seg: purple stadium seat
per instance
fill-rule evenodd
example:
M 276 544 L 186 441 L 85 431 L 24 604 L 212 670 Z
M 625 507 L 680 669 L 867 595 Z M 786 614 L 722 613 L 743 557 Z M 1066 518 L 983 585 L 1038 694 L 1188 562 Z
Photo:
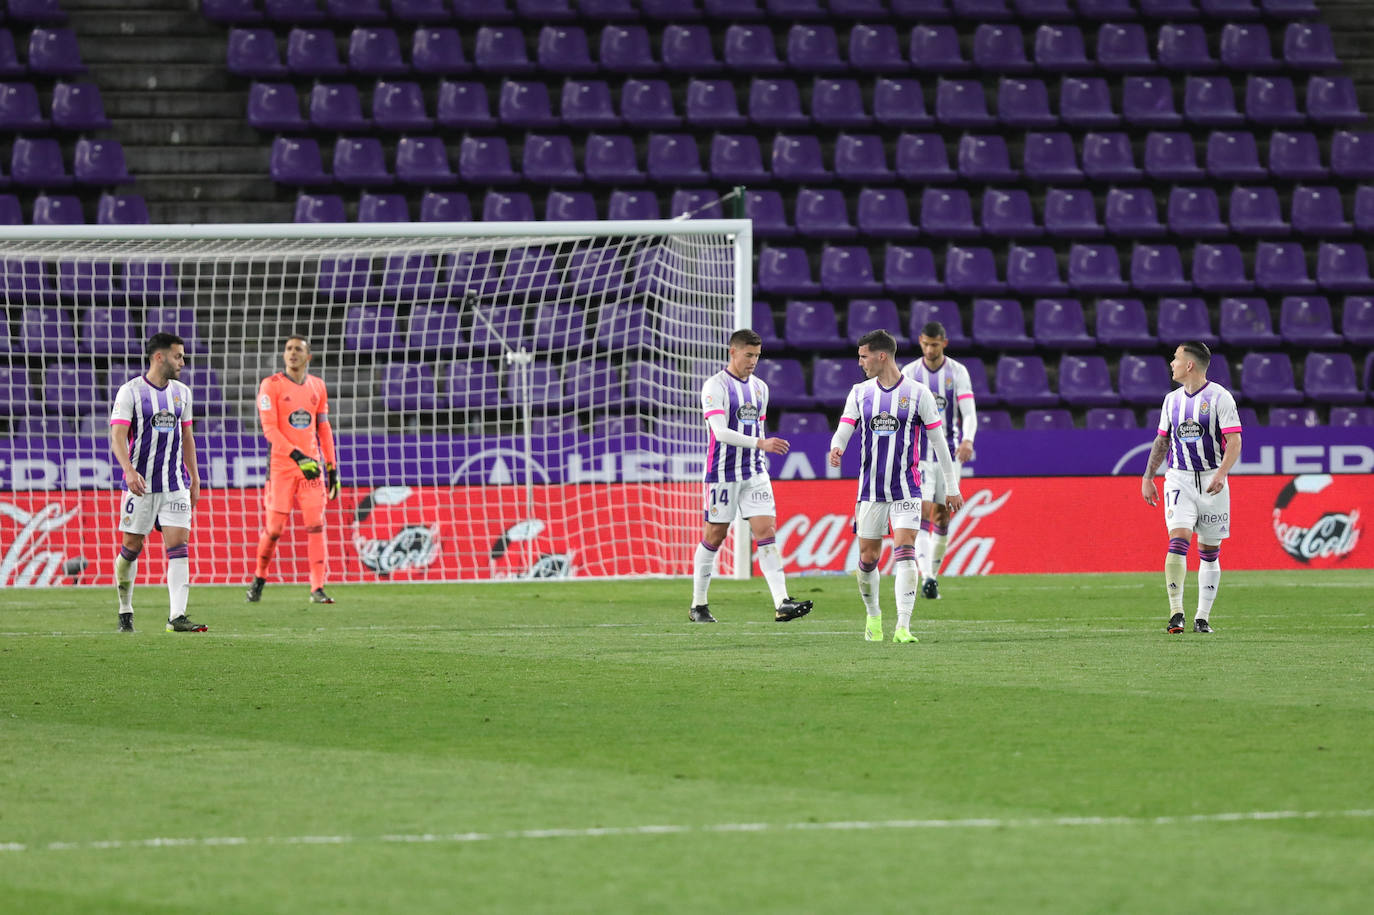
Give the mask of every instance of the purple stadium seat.
M 72 195 L 48 194 L 39 194 L 34 200 L 32 224 L 37 225 L 78 225 L 86 223 L 83 208 L 80 197 Z
M 1046 233 L 1057 238 L 1091 239 L 1102 237 L 1105 231 L 1097 216 L 1095 195 L 1088 189 L 1049 188 L 1046 193 L 1044 204 L 1044 216 Z M 1109 192 L 1108 203 L 1113 200 Z
M 394 81 L 379 79 L 374 88 L 372 106 L 373 121 L 379 129 L 401 131 L 431 131 L 434 127 L 434 120 L 426 112 L 423 92 L 419 84 L 411 81 Z
M 894 17 L 918 20 L 942 20 L 950 18 L 951 14 L 946 0 L 888 0 L 888 4 Z
M 1033 335 L 1036 345 L 1058 350 L 1090 349 L 1096 347 L 1097 341 L 1087 333 L 1085 317 L 1081 301 L 1069 298 L 1039 298 L 1034 302 Z
M 84 137 L 76 142 L 73 161 L 73 174 L 76 184 L 86 186 L 102 186 L 127 183 L 132 183 L 135 179 L 128 173 L 123 147 L 116 139 L 92 140 Z
M 891 182 L 895 174 L 887 165 L 882 137 L 874 134 L 855 134 L 841 133 L 836 138 L 834 152 L 836 177 L 843 181 L 858 182 Z
M 48 126 L 48 120 L 40 112 L 38 94 L 35 86 L 28 82 L 0 83 L 0 130 L 11 131 L 29 131 L 44 132 Z
M 69 362 L 53 362 L 48 365 L 44 374 L 43 396 L 45 408 L 48 412 L 64 415 L 86 416 L 97 411 L 104 401 L 94 368 Z M 203 413 L 212 408 L 204 391 L 197 389 L 197 413 Z M 191 371 L 189 367 L 183 370 L 182 381 L 187 381 Z
M 1008 251 L 1006 272 L 1008 286 L 1015 292 L 1034 295 L 1052 295 L 1069 291 L 1068 287 L 1061 277 L 1055 252 L 1052 246 L 1025 246 L 1013 244 Z
M 451 17 L 446 5 L 446 0 L 391 0 L 389 5 L 392 17 L 399 21 L 410 23 L 423 24 L 446 21 Z
M 638 168 L 633 138 L 623 135 L 589 134 L 585 145 L 584 166 L 587 179 L 592 182 L 606 184 L 639 184 L 645 180 L 644 172 Z
M 25 307 L 21 321 L 19 342 L 21 351 L 33 355 L 48 356 L 78 352 L 75 328 L 71 319 L 69 309 L 62 307 Z
M 883 284 L 875 278 L 872 261 L 867 247 L 827 245 L 822 249 L 819 276 L 822 290 L 827 293 L 854 296 L 877 296 L 883 292 Z
M 621 92 L 621 115 L 627 124 L 638 127 L 655 127 L 672 128 L 681 126 L 682 119 L 674 110 L 671 89 L 666 81 L 655 79 L 649 80 L 629 79 L 624 82 Z
M 1100 77 L 1065 77 L 1061 83 L 1059 111 L 1060 120 L 1066 124 L 1079 127 L 1110 127 L 1121 123 L 1121 118 L 1112 108 L 1111 91 L 1106 80 Z
M 1106 230 L 1114 236 L 1132 238 L 1145 238 L 1163 236 L 1167 230 L 1159 219 L 1156 200 L 1152 191 L 1147 188 L 1114 188 L 1108 191 L 1105 207 Z
M 1169 230 L 1177 235 L 1195 238 L 1213 238 L 1225 236 L 1229 233 L 1228 226 L 1220 219 L 1220 204 L 1214 189 L 1210 187 L 1174 187 L 1170 193 L 1168 201 L 1167 218 Z
M 1023 351 L 1034 349 L 1034 340 L 1026 334 L 1025 315 L 1019 302 L 1013 299 L 976 298 L 973 300 L 972 337 L 975 344 L 985 349 Z
M 1128 76 L 1123 80 L 1122 97 L 1122 114 L 1128 124 L 1144 127 L 1163 128 L 1176 127 L 1182 124 L 1183 119 L 1175 104 L 1173 84 L 1167 76 Z
M 536 51 L 536 60 L 540 69 L 546 72 L 571 75 L 593 73 L 599 69 L 591 58 L 588 36 L 581 26 L 561 24 L 545 25 L 539 32 Z
M 712 46 L 709 28 L 703 25 L 673 24 L 665 27 L 661 38 L 661 56 L 663 67 L 670 72 L 713 73 L 721 70 L 722 66 Z
M 850 344 L 856 346 L 860 337 L 872 330 L 881 328 L 887 330 L 896 338 L 899 350 L 905 349 L 910 342 L 905 336 L 895 303 L 890 299 L 852 299 L 849 304 L 846 320 L 846 335 Z
M 1037 28 L 1034 41 L 1034 52 L 1035 64 L 1038 69 L 1051 72 L 1071 73 L 1095 70 L 1094 64 L 1087 58 L 1084 37 L 1078 26 L 1070 24 L 1066 25 L 1044 24 Z
M 1217 68 L 1217 60 L 1212 57 L 1203 25 L 1189 23 L 1167 23 L 1159 27 L 1157 39 L 1157 58 L 1162 69 L 1187 72 L 1211 71 Z
M 981 235 L 981 230 L 974 222 L 971 199 L 968 191 L 961 188 L 928 188 L 922 192 L 920 222 L 921 231 L 925 234 L 946 238 L 975 238 Z
M 1197 340 L 1205 343 L 1210 347 L 1216 346 L 1220 339 L 1212 331 L 1209 311 L 1205 299 L 1191 297 L 1164 297 L 1159 300 L 1157 331 L 1161 341 Z
M 311 194 L 301 193 L 296 198 L 293 222 L 298 223 L 341 223 L 347 221 L 344 203 L 341 197 L 335 194 Z
M 949 291 L 960 294 L 998 294 L 1005 292 L 1006 284 L 998 276 L 994 252 L 990 248 L 950 245 L 946 251 L 945 270 L 945 284 Z
M 201 13 L 209 20 L 224 24 L 240 24 L 262 22 L 263 12 L 256 8 L 254 0 L 201 0 Z
M 1247 292 L 1254 288 L 1254 283 L 1246 276 L 1243 256 L 1238 246 L 1233 244 L 1220 244 L 1200 243 L 1194 247 L 1192 270 L 1193 284 L 1201 291 L 1215 293 L 1236 293 Z
M 1269 171 L 1275 178 L 1302 180 L 1322 179 L 1327 177 L 1327 169 L 1322 165 L 1317 138 L 1312 132 L 1276 131 L 1271 135 L 1269 147 Z
M 344 325 L 344 342 L 346 350 L 370 354 L 387 353 L 397 348 L 400 340 L 394 305 L 352 305 L 347 308 Z
M 0 194 L 0 225 L 22 225 L 24 221 L 23 210 L 18 197 L 12 194 Z M 3 336 L 0 336 L 0 346 L 3 342 Z
M 775 19 L 809 20 L 826 19 L 827 11 L 822 5 L 820 0 L 767 0 L 766 5 L 769 17 Z
M 1192 291 L 1193 286 L 1183 275 L 1182 258 L 1178 248 L 1172 245 L 1148 244 L 1137 243 L 1132 250 L 1131 284 L 1138 291 L 1158 294 L 1187 293 Z
M 1110 373 L 1105 357 L 1098 355 L 1083 356 L 1064 354 L 1059 362 L 1058 383 L 1059 397 L 1066 403 L 1075 407 L 1110 407 L 1120 403 L 1120 397 L 1113 387 Z
M 639 18 L 639 12 L 630 0 L 578 0 L 576 5 L 584 19 L 599 21 L 632 21 Z
M 460 332 L 460 313 L 456 307 L 442 303 L 420 303 L 412 307 L 403 346 L 409 352 L 428 355 L 436 353 L 449 354 L 456 352 L 462 336 Z
M 783 347 L 783 342 L 776 332 L 776 325 L 771 306 L 766 302 L 755 300 L 752 305 L 752 317 L 751 328 L 760 334 L 763 340 L 763 347 L 770 350 Z
M 538 80 L 504 80 L 500 87 L 498 99 L 498 117 L 503 125 L 516 127 L 541 128 L 557 126 L 560 120 L 552 112 L 552 107 L 547 84 Z
M 274 33 L 269 29 L 244 29 L 236 28 L 229 31 L 227 54 L 227 69 L 234 75 L 257 78 L 279 78 L 287 75 L 289 71 L 281 62 Z
M 1268 178 L 1268 173 L 1259 161 L 1258 148 L 1254 135 L 1247 131 L 1213 131 L 1208 135 L 1205 160 L 1207 173 L 1214 178 L 1226 180 L 1261 180 Z
M 940 124 L 956 127 L 993 127 L 997 120 L 988 113 L 987 101 L 981 81 L 974 79 L 952 79 L 943 77 L 938 80 L 936 90 L 935 117 Z
M 1273 292 L 1299 293 L 1312 291 L 1317 287 L 1308 274 L 1306 254 L 1302 244 L 1295 242 L 1262 242 L 1257 245 L 1254 259 L 1256 284 L 1262 291 Z
M 319 271 L 316 279 L 318 291 L 334 302 L 360 302 L 372 297 L 375 291 L 371 286 L 372 263 L 369 257 L 341 257 L 337 258 L 322 258 L 319 263 Z
M 1067 0 L 1013 0 L 1013 5 L 1019 17 L 1028 20 L 1040 20 L 1055 21 L 1070 20 L 1074 19 L 1074 14 Z
M 998 359 L 996 371 L 996 385 L 999 396 L 1003 402 L 1015 407 L 1047 407 L 1058 403 L 1059 397 L 1050 391 L 1046 369 L 1042 358 L 1034 355 L 1003 355 Z
M 571 21 L 577 17 L 578 13 L 573 7 L 569 0 L 515 0 L 516 12 L 516 18 L 528 21 L 545 21 L 560 22 Z
M 506 184 L 517 183 L 521 176 L 511 169 L 509 148 L 504 137 L 469 137 L 464 137 L 460 145 L 459 160 L 459 174 L 464 182 L 477 185 Z
M 1314 75 L 1308 80 L 1306 92 L 1306 115 L 1314 123 L 1325 125 L 1345 125 L 1362 123 L 1366 117 L 1360 106 L 1353 81 L 1350 77 L 1340 76 L 1331 77 Z M 54 110 L 54 121 L 57 116 Z
M 1034 68 L 1026 55 L 1024 34 L 1017 25 L 984 22 L 978 25 L 974 31 L 972 52 L 972 62 L 975 69 L 986 72 L 1024 74 L 1031 72 Z M 916 67 L 921 69 L 918 61 Z
M 621 124 L 621 120 L 614 110 L 609 84 L 603 80 L 569 80 L 564 83 L 561 96 L 560 109 L 561 120 L 567 126 L 593 128 L 616 127 Z
M 1273 55 L 1268 30 L 1263 24 L 1255 23 L 1229 22 L 1221 29 L 1220 42 L 1220 59 L 1224 68 L 1244 72 L 1259 72 L 1275 70 L 1279 67 L 1279 62 Z
M 1334 329 L 1330 305 L 1326 296 L 1307 296 L 1288 296 L 1283 299 L 1280 312 L 1279 332 L 1285 342 L 1305 347 L 1340 347 L 1345 340 Z
M 1296 93 L 1292 81 L 1286 77 L 1251 76 L 1246 81 L 1246 117 L 1250 122 L 1268 126 L 1293 126 L 1305 124 L 1307 117 L 1298 111 Z
M 87 69 L 82 61 L 76 35 L 72 29 L 63 27 L 49 28 L 35 27 L 30 34 L 27 63 L 31 73 L 43 76 L 66 76 L 84 73 Z
M 334 180 L 340 183 L 353 186 L 385 186 L 394 183 L 394 177 L 387 170 L 381 141 L 373 137 L 340 137 L 335 144 L 333 162 Z
M 895 26 L 884 24 L 855 24 L 849 34 L 848 57 L 850 68 L 862 73 L 900 73 L 909 69 L 909 63 L 902 57 L 900 40 Z
M 143 355 L 142 337 L 129 310 L 120 306 L 110 307 L 93 307 L 86 309 L 81 324 L 81 352 L 95 355 L 122 358 L 136 358 Z
M 1152 131 L 1147 135 L 1143 165 L 1145 174 L 1152 178 L 1177 181 L 1201 180 L 1206 177 L 1206 172 L 1197 165 L 1196 152 L 1191 133 Z
M 1186 80 L 1184 93 L 1183 112 L 1185 120 L 1195 124 L 1234 127 L 1244 123 L 1246 117 L 1237 110 L 1234 89 L 1228 76 L 1189 76 Z
M 760 6 L 761 0 L 704 0 L 704 14 L 706 18 L 731 21 L 755 20 L 765 18 L 766 13 Z M 649 6 L 641 1 L 646 18 L 680 19 L 684 18 L 697 19 L 702 18 L 703 12 L 699 10 L 691 10 L 692 14 L 684 17 L 673 11 L 650 12 Z M 666 0 L 653 0 L 653 4 L 667 6 Z
M 1319 9 L 1313 0 L 1261 0 L 1261 7 L 1265 15 L 1275 18 L 1286 18 L 1291 17 L 1304 18 L 1319 16 Z
M 773 139 L 771 172 L 778 180 L 801 183 L 830 181 L 832 174 L 823 164 L 819 139 L 816 135 L 789 135 L 779 134 Z
M 1274 427 L 1291 427 L 1295 426 L 1314 427 L 1322 424 L 1315 408 L 1311 407 L 1294 407 L 1274 406 L 1269 409 L 1267 425 Z
M 382 367 L 381 397 L 386 410 L 395 413 L 413 413 L 434 411 L 438 406 L 438 393 L 432 369 L 428 364 L 390 363 Z
M 795 81 L 791 79 L 756 78 L 751 81 L 748 104 L 749 120 L 758 126 L 789 127 L 809 127 L 810 119 L 802 112 L 799 89 Z
M 525 137 L 522 167 L 522 173 L 527 182 L 555 184 L 574 184 L 582 182 L 582 173 L 578 170 L 571 137 L 563 134 L 530 134 Z
M 362 113 L 361 100 L 356 86 L 346 83 L 316 83 L 311 90 L 308 107 L 311 126 L 321 130 L 334 131 L 365 131 L 371 127 L 371 123 Z
M 393 29 L 385 27 L 369 27 L 359 26 L 351 32 L 348 49 L 348 66 L 353 73 L 372 76 L 396 76 L 409 74 L 409 67 L 402 58 L 398 35 Z
M 1282 218 L 1277 190 L 1271 186 L 1237 186 L 1232 189 L 1229 202 L 1228 222 L 1232 232 L 1239 234 L 1271 237 L 1289 235 L 1290 227 Z
M 270 21 L 287 24 L 313 24 L 326 22 L 328 18 L 326 12 L 320 8 L 317 0 L 263 0 L 266 11 L 266 18 Z
M 57 294 L 50 278 L 41 261 L 7 257 L 0 264 L 0 291 L 8 303 L 28 306 L 57 302 Z
M 828 418 L 824 413 L 801 411 L 790 411 L 779 418 L 776 428 L 777 434 L 785 438 L 801 435 L 829 435 L 831 431 Z M 830 371 L 828 367 L 823 371 L 820 363 L 827 360 L 817 360 L 817 364 L 813 368 L 813 389 L 821 388 L 823 375 L 826 380 L 826 394 L 817 398 L 825 403 L 838 399 L 830 396 Z
M 1116 248 L 1112 245 L 1075 243 L 1070 249 L 1068 265 L 1068 281 L 1071 289 L 1081 292 L 1112 294 L 1124 292 L 1130 287 L 1122 278 L 1120 262 Z
M 519 27 L 484 25 L 477 29 L 472 62 L 479 71 L 490 73 L 523 74 L 532 72 L 536 66 L 529 58 L 523 32 Z
M 1139 181 L 1144 175 L 1135 164 L 1130 139 L 1125 132 L 1090 132 L 1084 135 L 1082 158 L 1084 173 L 1090 178 L 1101 180 L 1124 181 Z
M 1118 429 L 1135 429 L 1139 427 L 1133 410 L 1125 407 L 1098 407 L 1088 409 L 1085 413 L 1085 428 L 1095 430 Z
M 301 117 L 299 98 L 295 87 L 289 83 L 254 82 L 250 88 L 247 112 L 248 123 L 256 129 L 276 131 L 298 131 L 308 128 L 308 122 Z M 54 96 L 54 113 L 58 102 Z
M 288 35 L 286 61 L 287 67 L 292 74 L 303 76 L 343 76 L 349 71 L 340 59 L 334 33 L 327 28 L 293 28 Z
M 140 195 L 116 195 L 105 193 L 99 199 L 97 209 L 97 224 L 106 225 L 129 225 L 148 224 L 150 220 L 145 199 Z
M 918 339 L 925 325 L 932 322 L 940 323 L 944 328 L 951 346 L 962 349 L 972 346 L 972 340 L 964 332 L 961 314 L 957 303 L 951 300 L 933 300 L 919 299 L 911 301 L 911 315 L 909 325 L 909 337 L 914 340 Z
M 1025 135 L 1023 159 L 1023 169 L 1026 177 L 1032 181 L 1055 182 L 1074 182 L 1083 180 L 1084 175 L 1077 163 L 1074 140 L 1070 134 L 1061 132 L 1040 133 L 1031 131 Z
M 748 23 L 737 23 L 726 27 L 723 44 L 723 60 L 726 68 L 739 73 L 777 73 L 784 69 L 783 61 L 778 57 L 773 34 L 767 25 Z
M 436 107 L 436 121 L 439 126 L 460 129 L 489 129 L 495 127 L 497 121 L 491 112 L 489 100 L 483 83 L 472 81 L 442 81 L 439 85 Z
M 1292 22 L 1285 28 L 1283 46 L 1283 59 L 1286 66 L 1293 69 L 1314 70 L 1338 69 L 1342 65 L 1335 52 L 1330 26 L 1316 22 Z
M 1291 205 L 1292 228 L 1300 235 L 1331 237 L 1339 237 L 1351 235 L 1354 227 L 1345 219 L 1340 189 L 1333 186 L 1299 186 L 1293 190 Z
M 1354 226 L 1357 231 L 1363 233 L 1374 232 L 1374 186 L 1368 185 L 1362 185 L 1356 189 L 1353 207 L 1353 214 Z
M 811 117 L 819 125 L 831 127 L 866 127 L 871 125 L 872 120 L 865 111 L 862 93 L 857 80 L 817 77 L 813 84 L 811 99 Z
M 388 21 L 388 12 L 382 8 L 380 0 L 326 0 L 326 8 L 328 16 L 332 21 L 351 24 L 366 23 L 382 23 Z
M 416 27 L 412 40 L 411 66 L 416 73 L 445 76 L 471 72 L 472 64 L 466 57 L 458 30 L 452 27 Z
M 1259 404 L 1299 404 L 1304 399 L 1303 394 L 1296 389 L 1291 361 L 1286 354 L 1252 352 L 1243 357 L 1241 373 L 1241 387 L 1246 399 Z
M 581 349 L 587 338 L 587 315 L 585 309 L 565 302 L 549 302 L 537 307 L 534 320 L 533 342 L 537 351 L 577 351 Z
M 1362 244 L 1323 242 L 1318 249 L 1316 281 L 1324 289 L 1346 292 L 1369 292 L 1374 290 L 1374 280 L 1370 276 L 1366 249 Z
M 1261 18 L 1261 10 L 1255 4 L 1254 0 L 1198 0 L 1203 17 L 1209 17 L 1215 19 L 1246 20 Z
M 1118 366 L 1118 387 L 1122 400 L 1131 405 L 1158 406 L 1173 387 L 1170 371 L 1164 357 L 1155 355 L 1143 356 L 1127 354 L 1122 356 Z
M 647 156 L 647 173 L 651 181 L 669 184 L 702 184 L 708 177 L 700 164 L 700 154 L 694 137 L 690 134 L 650 134 Z
M 997 120 L 1003 125 L 1019 127 L 1053 127 L 1059 123 L 1059 118 L 1051 112 L 1047 87 L 1042 80 L 1003 77 L 999 80 L 997 102 Z
M 857 230 L 850 221 L 844 193 L 835 189 L 803 189 L 798 191 L 795 207 L 795 221 L 797 232 L 805 238 L 849 239 L 857 236 Z
M 649 74 L 658 72 L 661 68 L 652 53 L 647 29 L 639 25 L 611 25 L 603 27 L 600 37 L 598 58 L 601 70 L 608 73 L 629 74 Z
M 9 29 L 0 29 L 0 78 L 26 77 L 27 73 L 27 68 L 19 58 L 13 35 Z
M 403 137 L 398 142 L 396 156 L 396 178 L 401 184 L 424 186 L 449 186 L 457 182 L 457 176 L 450 167 L 444 145 L 439 137 Z
M 1013 181 L 1019 173 L 1010 165 L 1010 155 L 1005 137 L 998 135 L 965 135 L 960 138 L 957 155 L 957 166 L 960 176 L 965 180 L 982 183 Z
M 930 248 L 889 245 L 884 253 L 884 286 L 887 292 L 897 294 L 920 295 L 945 292 L 944 284 L 937 278 L 934 254 Z
M 848 345 L 840 334 L 837 317 L 832 303 L 825 300 L 794 300 L 786 302 L 783 336 L 788 348 L 809 351 L 840 351 L 848 349 Z
M 1358 346 L 1367 346 L 1374 345 L 1374 296 L 1348 296 L 1344 301 L 1342 309 L 1342 334 L 1349 343 Z
M 685 109 L 687 125 L 695 127 L 733 128 L 746 126 L 747 118 L 740 112 L 732 81 L 725 79 L 691 79 L 687 83 Z
M 421 201 L 420 220 L 426 222 L 467 222 L 472 220 L 472 213 L 469 199 L 465 193 L 452 191 L 427 191 Z
M 767 181 L 768 175 L 762 164 L 762 154 L 756 137 L 748 134 L 716 134 L 712 140 L 708 166 L 712 177 L 720 181 L 750 183 Z
M 758 269 L 758 286 L 764 293 L 786 295 L 814 295 L 820 291 L 820 285 L 812 278 L 811 267 L 804 248 L 765 246 L 759 252 Z
M 1332 174 L 1345 178 L 1363 179 L 1374 178 L 1374 131 L 1362 131 L 1340 130 L 1332 134 L 1330 158 Z
M 453 411 L 467 411 L 500 405 L 500 375 L 497 369 L 488 362 L 454 361 L 444 370 L 445 382 L 444 408 Z M 427 349 L 452 351 L 457 334 L 456 313 L 453 332 L 440 335 L 444 341 L 432 345 Z M 415 318 L 412 314 L 411 327 L 415 325 Z M 411 339 L 415 336 L 412 330 Z
M 923 183 L 940 183 L 954 180 L 958 175 L 949 165 L 948 152 L 944 139 L 938 134 L 929 133 L 903 133 L 898 138 L 895 162 L 895 170 L 898 177 L 908 182 Z
M 989 189 L 983 194 L 981 223 L 985 234 L 1001 238 L 1036 238 L 1044 235 L 1044 229 L 1035 222 L 1029 192 L 1023 189 Z
M 792 71 L 804 73 L 841 73 L 847 70 L 847 66 L 840 56 L 838 37 L 833 27 L 827 24 L 813 24 L 797 23 L 788 30 L 785 57 L 787 65 Z
M 1101 25 L 1097 35 L 1096 58 L 1098 67 L 1111 72 L 1126 73 L 1137 73 L 1150 72 L 1156 69 L 1156 64 L 1149 50 L 1149 44 L 1145 28 L 1138 23 L 1111 22 Z
M 808 393 L 800 361 L 793 359 L 770 359 L 759 361 L 755 374 L 768 385 L 770 392 L 770 406 L 775 405 L 785 408 L 804 408 L 816 406 L 816 399 Z
M 1229 362 L 1226 356 L 1214 351 L 1206 372 L 1208 379 L 1230 390 L 1239 402 L 1242 398 L 1234 386 Z
M 54 188 L 71 186 L 73 178 L 66 172 L 59 143 L 56 139 L 16 137 L 12 147 L 10 175 L 13 183 L 22 187 Z
M 1277 347 L 1281 340 L 1274 331 L 1272 319 L 1267 300 L 1260 298 L 1225 297 L 1220 301 L 1220 339 L 1229 346 Z
M 1328 425 L 1335 427 L 1374 426 L 1374 407 L 1364 406 L 1333 406 L 1330 411 Z
M 174 266 L 162 263 L 133 261 L 126 265 L 124 283 L 125 292 L 132 299 L 150 301 L 176 301 L 180 292 Z M 179 332 L 186 340 L 186 352 L 199 352 L 204 349 L 196 339 L 192 321 L 189 330 Z M 149 311 L 148 328 L 150 334 L 154 329 L 152 311 Z
M 1057 431 L 1073 429 L 1074 425 L 1072 414 L 1068 409 L 1060 408 L 1044 408 L 1040 409 L 1028 409 L 1024 415 L 1023 422 L 1024 429 L 1028 431 Z
M 1012 18 L 1012 11 L 1008 8 L 1006 0 L 951 0 L 950 4 L 955 18 L 1002 21 Z
M 935 120 L 927 111 L 920 83 L 916 79 L 879 78 L 874 82 L 873 99 L 873 113 L 875 122 L 886 126 L 900 128 L 932 126 Z
M 58 263 L 57 278 L 58 290 L 63 299 L 69 301 L 74 300 L 78 308 L 89 305 L 108 304 L 114 285 L 113 267 L 110 263 L 97 261 L 63 261 Z

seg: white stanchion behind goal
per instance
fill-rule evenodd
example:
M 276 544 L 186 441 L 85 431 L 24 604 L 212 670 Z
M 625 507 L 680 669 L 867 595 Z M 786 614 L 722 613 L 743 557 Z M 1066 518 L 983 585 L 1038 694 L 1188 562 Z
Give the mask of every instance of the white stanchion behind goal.
M 310 371 L 325 380 L 344 487 L 327 511 L 330 581 L 437 580 L 688 574 L 701 523 L 701 476 L 707 436 L 698 398 L 703 381 L 723 365 L 730 331 L 750 324 L 751 237 L 747 220 L 660 222 L 78 227 L 0 227 L 0 285 L 8 320 L 0 351 L 0 586 L 109 583 L 117 539 L 119 468 L 110 453 L 108 426 L 115 391 L 146 368 L 143 345 L 158 330 L 185 338 L 200 470 L 207 489 L 192 526 L 193 582 L 231 584 L 250 580 L 259 532 L 268 449 L 257 422 L 256 393 L 260 379 L 281 370 L 284 342 L 293 333 L 308 337 L 315 358 Z M 298 513 L 288 526 L 272 566 L 272 581 L 307 581 L 304 534 Z M 162 547 L 154 534 L 140 566 L 141 581 L 161 580 Z M 747 563 L 723 549 L 722 573 L 747 572 Z

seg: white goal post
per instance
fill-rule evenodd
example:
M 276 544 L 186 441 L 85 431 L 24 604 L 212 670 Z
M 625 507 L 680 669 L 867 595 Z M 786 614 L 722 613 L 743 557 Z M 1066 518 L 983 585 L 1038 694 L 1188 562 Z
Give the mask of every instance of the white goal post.
M 146 367 L 143 347 L 153 332 L 170 331 L 185 338 L 198 462 L 206 490 L 192 526 L 192 582 L 236 585 L 252 578 L 268 452 L 255 415 L 260 380 L 281 370 L 285 339 L 299 333 L 311 341 L 314 373 L 325 381 L 344 491 L 326 510 L 330 582 L 687 575 L 701 526 L 701 473 L 707 438 L 698 396 L 705 377 L 723 367 L 730 331 L 751 325 L 752 234 L 749 220 L 0 227 L 0 288 L 7 320 L 0 356 L 0 587 L 110 583 L 116 550 L 119 469 L 110 452 L 107 424 L 115 390 Z M 305 536 L 298 513 L 288 525 L 271 568 L 271 581 L 306 582 Z M 721 560 L 721 573 L 748 577 L 751 544 L 741 524 Z M 139 575 L 146 582 L 161 574 L 162 545 L 153 536 Z

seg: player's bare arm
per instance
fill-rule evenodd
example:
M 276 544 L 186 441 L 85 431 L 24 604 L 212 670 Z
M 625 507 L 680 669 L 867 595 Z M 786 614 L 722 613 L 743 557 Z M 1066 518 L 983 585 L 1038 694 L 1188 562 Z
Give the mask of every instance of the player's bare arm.
M 1208 483 L 1206 490 L 1208 494 L 1218 494 L 1224 489 L 1229 473 L 1239 459 L 1241 451 L 1242 437 L 1241 432 L 1235 432 L 1225 436 L 1225 448 L 1222 461 Z
M 111 446 L 114 454 L 123 471 L 123 477 L 131 494 L 137 496 L 144 496 L 147 492 L 147 484 L 143 476 L 133 467 L 129 452 L 129 427 L 121 423 L 111 424 Z
M 1147 467 L 1142 480 L 1142 495 L 1147 504 L 1154 506 L 1158 504 L 1158 491 L 1155 482 L 1155 477 L 1167 455 L 1169 443 L 1168 436 L 1159 435 L 1152 446 L 1147 463 Z

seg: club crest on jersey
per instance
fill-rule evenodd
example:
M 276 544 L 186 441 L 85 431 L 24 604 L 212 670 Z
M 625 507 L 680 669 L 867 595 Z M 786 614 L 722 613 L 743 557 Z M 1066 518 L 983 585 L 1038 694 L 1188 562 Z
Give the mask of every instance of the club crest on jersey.
M 176 422 L 176 418 L 174 414 L 167 410 L 160 410 L 151 417 L 151 425 L 154 430 L 160 433 L 166 433 L 171 431 L 175 428 Z
M 294 411 L 289 415 L 288 420 L 289 424 L 294 428 L 299 429 L 306 429 L 310 427 L 311 421 L 311 416 L 310 412 L 304 409 L 299 409 Z
M 739 422 L 749 424 L 757 423 L 760 415 L 758 405 L 746 403 L 740 405 L 736 412 L 736 417 Z
M 1207 401 L 1203 401 L 1199 408 L 1199 412 L 1204 415 L 1210 413 L 1210 403 Z
M 898 406 L 899 409 L 904 409 L 908 407 L 909 402 L 909 398 L 905 396 L 899 397 Z
M 1177 434 L 1179 439 L 1184 442 L 1198 442 L 1203 436 L 1203 428 L 1196 420 L 1188 419 L 1180 423 L 1177 429 Z
M 943 412 L 946 408 L 948 402 L 945 396 L 941 394 L 935 394 L 935 401 L 939 410 Z
M 896 417 L 886 412 L 882 412 L 872 417 L 870 421 L 869 428 L 875 434 L 885 436 L 890 436 L 896 433 L 899 424 Z

